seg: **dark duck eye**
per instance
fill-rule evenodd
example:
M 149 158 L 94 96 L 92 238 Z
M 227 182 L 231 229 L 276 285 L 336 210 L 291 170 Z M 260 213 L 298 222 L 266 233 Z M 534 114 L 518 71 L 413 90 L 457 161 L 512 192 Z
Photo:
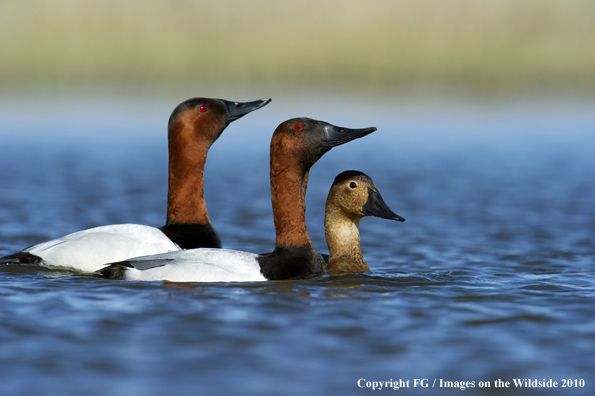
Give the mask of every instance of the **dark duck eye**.
M 349 186 L 351 189 L 355 189 L 357 186 L 357 184 L 356 183 L 352 181 L 349 185 Z

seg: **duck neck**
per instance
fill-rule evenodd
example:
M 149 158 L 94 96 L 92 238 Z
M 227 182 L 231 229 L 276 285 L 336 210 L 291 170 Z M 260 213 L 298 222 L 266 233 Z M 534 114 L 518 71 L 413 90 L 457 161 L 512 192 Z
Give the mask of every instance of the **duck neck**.
M 276 232 L 276 248 L 280 247 L 301 246 L 313 246 L 308 233 L 305 218 L 305 198 L 309 174 L 309 169 L 302 170 L 289 167 L 284 169 L 272 161 L 271 166 L 271 195 L 275 228 Z
M 335 206 L 327 205 L 325 212 L 325 235 L 329 252 L 329 262 L 324 268 L 332 273 L 358 273 L 371 271 L 365 261 L 361 250 L 359 228 L 360 217 L 351 218 L 340 209 Z
M 258 260 L 262 274 L 269 280 L 278 280 L 309 277 L 322 272 L 322 260 L 313 246 L 307 231 L 305 220 L 305 198 L 309 168 L 302 170 L 282 167 L 272 158 L 271 163 L 271 195 L 276 233 L 275 250 L 271 253 L 258 256 Z
M 194 134 L 169 133 L 169 166 L 168 189 L 167 218 L 167 224 L 191 224 L 208 225 L 210 222 L 204 197 L 204 169 L 208 152 L 211 143 L 204 141 L 198 141 L 194 138 Z

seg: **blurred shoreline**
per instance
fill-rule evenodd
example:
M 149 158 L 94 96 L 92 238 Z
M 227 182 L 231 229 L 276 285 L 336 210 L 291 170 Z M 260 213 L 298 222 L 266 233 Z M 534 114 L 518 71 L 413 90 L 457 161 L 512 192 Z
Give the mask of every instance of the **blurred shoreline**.
M 595 2 L 588 0 L 501 0 L 497 2 L 408 0 L 358 2 L 349 0 L 282 2 L 268 0 L 174 1 L 58 0 L 50 2 L 40 0 L 0 1 L 0 88 L 6 92 L 56 90 L 182 90 L 194 88 L 209 92 L 224 89 L 317 93 L 338 92 L 352 95 L 439 94 L 477 97 L 544 96 L 593 96 L 595 92 Z

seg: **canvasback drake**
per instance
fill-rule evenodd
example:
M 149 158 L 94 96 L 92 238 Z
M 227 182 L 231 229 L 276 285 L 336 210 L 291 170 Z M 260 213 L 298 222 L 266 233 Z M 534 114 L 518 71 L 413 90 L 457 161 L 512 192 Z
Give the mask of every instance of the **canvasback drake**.
M 357 171 L 345 171 L 335 178 L 328 195 L 325 208 L 325 235 L 329 253 L 329 260 L 323 267 L 331 274 L 343 274 L 369 272 L 370 269 L 365 261 L 361 250 L 359 228 L 359 221 L 365 216 L 372 216 L 404 222 L 404 218 L 394 213 L 384 201 L 372 179 L 364 173 Z
M 52 268 L 62 268 L 91 273 L 112 262 L 124 260 L 129 258 L 184 249 L 204 247 L 221 248 L 221 241 L 209 218 L 204 197 L 204 167 L 209 149 L 229 124 L 245 115 L 270 103 L 269 98 L 243 103 L 219 99 L 193 98 L 180 103 L 173 111 L 168 122 L 169 169 L 168 182 L 167 219 L 165 226 L 157 228 L 144 225 L 128 224 L 101 226 L 73 233 L 63 237 L 29 247 L 17 253 L 0 258 L 0 263 L 16 263 L 37 264 Z
M 305 220 L 305 199 L 310 168 L 327 152 L 334 147 L 375 132 L 376 128 L 352 129 L 338 127 L 325 122 L 307 118 L 294 118 L 281 123 L 273 134 L 270 147 L 270 175 L 271 197 L 276 235 L 275 248 L 272 253 L 259 255 L 241 251 L 218 249 L 192 249 L 136 258 L 112 264 L 96 273 L 114 279 L 185 282 L 230 282 L 280 280 L 314 275 L 323 271 L 323 260 L 313 246 L 308 233 Z

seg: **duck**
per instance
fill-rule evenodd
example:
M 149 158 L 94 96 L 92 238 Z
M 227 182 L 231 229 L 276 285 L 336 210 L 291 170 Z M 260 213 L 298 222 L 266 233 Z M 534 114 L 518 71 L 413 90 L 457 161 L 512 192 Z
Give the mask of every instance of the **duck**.
M 204 169 L 209 149 L 230 123 L 270 103 L 272 99 L 266 98 L 249 102 L 237 102 L 220 99 L 197 97 L 181 102 L 172 112 L 168 124 L 168 145 L 169 153 L 167 209 L 166 224 L 161 227 L 133 224 L 120 224 L 95 227 L 31 246 L 19 252 L 0 258 L 0 264 L 34 264 L 56 269 L 65 269 L 87 273 L 92 273 L 102 268 L 108 263 L 125 260 L 134 257 L 202 247 L 222 248 L 221 240 L 209 218 L 204 197 Z
M 380 218 L 405 222 L 404 218 L 394 213 L 385 202 L 374 182 L 369 176 L 362 172 L 354 170 L 341 172 L 335 179 L 328 194 L 325 207 L 325 217 L 324 221 L 326 242 L 329 250 L 328 260 L 322 267 L 332 275 L 339 275 L 370 272 L 370 269 L 365 260 L 361 248 L 359 226 L 360 220 L 366 216 L 375 216 Z
M 296 279 L 314 276 L 323 272 L 323 260 L 314 247 L 307 230 L 305 219 L 305 199 L 310 169 L 322 156 L 333 148 L 377 131 L 375 127 L 356 129 L 340 127 L 326 122 L 304 117 L 299 117 L 284 121 L 274 130 L 270 145 L 270 188 L 276 237 L 274 250 L 267 254 L 257 254 L 236 250 L 207 248 L 183 250 L 134 258 L 111 264 L 95 273 L 105 278 L 144 281 L 196 282 L 245 282 Z

